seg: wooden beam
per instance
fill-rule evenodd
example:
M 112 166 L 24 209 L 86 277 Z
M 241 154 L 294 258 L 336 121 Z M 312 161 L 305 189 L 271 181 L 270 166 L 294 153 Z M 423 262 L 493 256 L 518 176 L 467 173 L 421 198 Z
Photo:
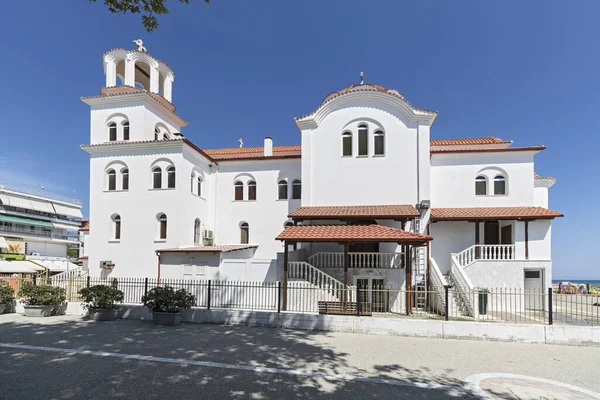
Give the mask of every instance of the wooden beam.
M 410 246 L 406 245 L 404 250 L 405 262 L 405 279 L 406 297 L 405 301 L 406 307 L 406 315 L 410 315 L 411 311 L 412 311 L 411 302 L 412 277 L 411 267 L 409 251 L 410 253 Z
M 480 223 L 479 221 L 475 221 L 475 245 L 479 245 L 480 243 Z M 477 247 L 476 246 L 475 253 L 475 258 L 478 259 L 480 258 L 480 249 Z
M 288 242 L 284 240 L 284 266 L 283 289 L 283 293 L 282 300 L 283 310 L 287 310 L 287 303 L 288 281 Z
M 349 262 L 348 247 L 348 243 L 344 243 L 344 295 L 343 297 L 345 303 L 346 302 L 348 298 L 348 272 Z
M 528 260 L 529 258 L 529 228 L 528 230 L 529 225 L 529 221 L 527 220 L 524 221 L 525 227 L 525 259 Z

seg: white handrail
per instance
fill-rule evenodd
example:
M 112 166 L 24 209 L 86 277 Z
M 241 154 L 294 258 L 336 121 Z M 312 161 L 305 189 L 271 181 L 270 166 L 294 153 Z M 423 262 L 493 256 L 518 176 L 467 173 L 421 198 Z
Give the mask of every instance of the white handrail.
M 306 262 L 288 262 L 288 278 L 295 279 L 303 279 L 316 286 L 321 288 L 328 289 L 339 290 L 344 289 L 344 284 L 340 281 L 334 278 Z
M 430 263 L 431 271 L 430 269 L 431 284 L 439 291 L 441 290 L 443 295 L 444 286 L 448 286 L 447 281 L 433 258 L 430 258 Z
M 403 268 L 404 253 L 387 253 L 365 252 L 349 252 L 349 268 Z M 309 263 L 318 268 L 340 268 L 344 267 L 344 252 L 319 252 L 312 255 L 308 258 Z
M 502 245 L 474 245 L 462 251 L 456 255 L 458 264 L 463 268 L 476 261 L 481 260 L 512 260 L 516 259 L 516 251 L 514 243 L 509 245 L 504 244 Z
M 465 305 L 466 305 L 469 315 L 473 315 L 473 305 L 471 301 L 471 296 L 474 290 L 473 285 L 463 268 L 459 263 L 458 257 L 456 253 L 451 255 L 452 264 L 450 274 L 451 279 L 458 290 L 458 294 Z

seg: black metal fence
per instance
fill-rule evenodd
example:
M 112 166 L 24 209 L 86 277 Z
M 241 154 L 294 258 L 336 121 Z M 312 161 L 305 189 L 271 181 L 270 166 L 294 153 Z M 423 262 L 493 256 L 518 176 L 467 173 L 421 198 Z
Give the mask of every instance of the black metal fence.
M 147 278 L 102 278 L 84 276 L 61 279 L 24 279 L 0 277 L 0 284 L 11 285 L 17 294 L 24 284 L 51 284 L 65 289 L 68 301 L 82 301 L 78 293 L 81 288 L 97 285 L 110 285 L 124 292 L 124 304 L 142 304 L 142 296 L 156 286 L 170 286 L 176 289 L 182 288 L 195 296 L 195 306 L 210 309 L 227 309 L 348 315 L 409 318 L 522 323 L 600 325 L 600 295 L 558 294 L 550 290 L 528 291 L 502 288 L 490 290 L 477 290 L 470 292 L 463 292 L 447 287 L 444 291 L 428 290 L 424 287 L 408 291 L 402 288 L 372 288 L 350 287 L 343 289 L 317 286 L 303 281 L 289 282 L 286 288 L 281 282 L 249 282 L 202 280 L 163 279 Z

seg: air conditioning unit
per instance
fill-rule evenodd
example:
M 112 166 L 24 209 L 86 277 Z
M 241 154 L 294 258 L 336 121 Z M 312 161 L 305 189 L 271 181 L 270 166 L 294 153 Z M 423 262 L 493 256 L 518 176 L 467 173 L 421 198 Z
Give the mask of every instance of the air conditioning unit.
M 100 261 L 100 268 L 107 269 L 113 269 L 115 265 L 112 261 L 108 260 L 104 260 L 106 261 Z
M 203 239 L 209 240 L 213 240 L 214 236 L 214 234 L 213 230 L 211 230 L 205 229 L 203 232 Z

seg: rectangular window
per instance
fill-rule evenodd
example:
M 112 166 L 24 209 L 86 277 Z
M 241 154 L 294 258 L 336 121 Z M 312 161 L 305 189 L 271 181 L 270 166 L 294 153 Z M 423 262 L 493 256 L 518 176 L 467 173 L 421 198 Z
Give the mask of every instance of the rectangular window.
M 292 193 L 292 199 L 301 199 L 301 184 L 297 183 L 295 183 L 293 184 Z
M 486 195 L 486 182 L 485 180 L 479 181 L 480 180 L 476 181 L 476 195 Z
M 352 136 L 348 134 L 349 135 L 344 135 L 342 139 L 343 149 L 343 156 L 352 156 Z
M 116 240 L 120 240 L 121 232 L 121 222 L 119 221 L 115 221 L 115 238 Z
M 153 175 L 153 188 L 156 189 L 161 188 L 161 187 L 162 181 L 161 183 L 162 178 L 162 174 L 159 172 L 154 172 Z
M 165 220 L 161 221 L 160 222 L 160 239 L 166 239 L 167 237 L 167 221 Z
M 129 178 L 128 180 L 129 175 L 128 173 L 124 173 L 122 176 L 122 190 L 128 190 L 129 188 Z
M 251 200 L 256 200 L 256 185 L 249 185 L 248 188 L 248 199 Z
M 499 181 L 497 180 L 495 181 L 494 182 L 494 194 L 499 195 L 503 195 L 506 193 L 505 190 L 505 183 L 507 183 L 503 180 Z
M 108 190 L 116 190 L 116 174 L 112 173 L 108 175 Z
M 536 279 L 540 278 L 540 271 L 525 271 L 525 278 L 532 279 Z
M 175 172 L 169 171 L 168 174 L 168 188 L 175 188 Z
M 365 128 L 359 128 L 358 133 L 358 155 L 360 156 L 364 156 L 368 155 L 368 130 L 365 126 Z
M 287 200 L 287 182 L 283 183 L 281 183 L 279 184 L 278 193 L 278 199 L 281 200 Z
M 129 140 L 129 126 L 127 125 L 126 124 L 123 128 L 123 140 Z
M 384 155 L 384 135 L 382 134 L 376 134 L 374 137 L 374 154 L 377 155 Z
M 241 185 L 236 185 L 235 188 L 235 195 L 234 199 L 237 201 L 239 201 L 243 200 L 243 186 Z

